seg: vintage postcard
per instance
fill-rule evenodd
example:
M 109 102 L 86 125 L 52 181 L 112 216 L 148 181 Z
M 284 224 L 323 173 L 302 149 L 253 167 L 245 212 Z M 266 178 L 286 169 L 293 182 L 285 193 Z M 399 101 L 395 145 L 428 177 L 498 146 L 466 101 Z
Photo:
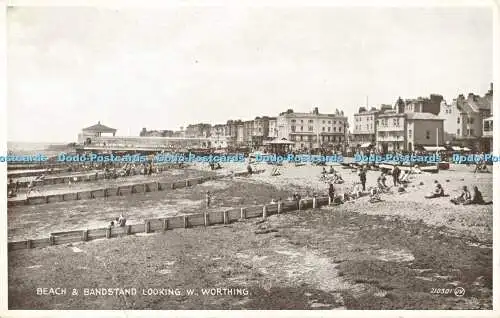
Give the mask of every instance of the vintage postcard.
M 123 2 L 27 3 L 13 1 L 5 4 L 6 108 L 1 110 L 5 123 L 5 147 L 0 154 L 5 199 L 4 290 L 4 317 L 73 315 L 66 310 L 105 311 L 91 314 L 130 317 L 152 310 L 170 310 L 172 315 L 211 315 L 254 315 L 256 310 L 281 310 L 264 315 L 313 316 L 359 316 L 358 310 L 369 310 L 366 315 L 422 316 L 418 311 L 453 317 L 494 316 L 494 273 L 500 265 L 493 251 L 494 220 L 498 217 L 498 185 L 493 180 L 500 157 L 497 126 L 499 106 L 495 90 L 498 82 L 498 4 L 493 1 L 398 3 L 277 1 L 265 2 Z

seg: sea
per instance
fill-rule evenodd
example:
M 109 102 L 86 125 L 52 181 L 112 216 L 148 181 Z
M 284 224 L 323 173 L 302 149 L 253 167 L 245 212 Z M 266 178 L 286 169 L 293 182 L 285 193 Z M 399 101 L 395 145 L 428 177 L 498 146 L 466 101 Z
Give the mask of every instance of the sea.
M 69 142 L 65 143 L 49 142 L 16 142 L 10 141 L 6 143 L 9 154 L 14 155 L 30 155 L 43 154 L 48 157 L 56 156 L 62 152 L 66 152 L 67 153 L 72 152 L 72 147 L 68 146 Z

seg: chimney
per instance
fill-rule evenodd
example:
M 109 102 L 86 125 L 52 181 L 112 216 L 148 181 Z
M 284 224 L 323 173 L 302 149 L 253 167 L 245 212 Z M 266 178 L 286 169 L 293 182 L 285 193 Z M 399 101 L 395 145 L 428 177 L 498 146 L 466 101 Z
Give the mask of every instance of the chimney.
M 319 113 L 318 107 L 315 107 L 313 111 L 313 115 L 314 114 L 318 115 Z

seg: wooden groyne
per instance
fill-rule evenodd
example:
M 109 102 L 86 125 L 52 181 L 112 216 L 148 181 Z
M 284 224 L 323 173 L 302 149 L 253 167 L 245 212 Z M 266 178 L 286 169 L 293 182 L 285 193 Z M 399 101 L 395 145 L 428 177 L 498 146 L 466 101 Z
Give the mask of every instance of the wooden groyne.
M 288 201 L 272 204 L 253 206 L 242 208 L 231 208 L 223 211 L 207 212 L 155 219 L 148 219 L 143 223 L 128 225 L 124 227 L 106 227 L 95 229 L 76 230 L 64 232 L 51 233 L 49 238 L 8 242 L 8 250 L 11 251 L 23 249 L 40 248 L 57 245 L 95 240 L 95 239 L 114 238 L 143 233 L 165 232 L 169 230 L 184 228 L 188 228 L 221 224 L 229 224 L 241 220 L 252 218 L 261 217 L 264 219 L 271 215 L 306 209 L 315 208 L 331 204 L 329 197 L 316 197 L 295 201 Z
M 121 186 L 74 192 L 30 197 L 26 199 L 8 201 L 8 207 L 23 205 L 28 205 L 45 204 L 57 202 L 77 200 L 84 200 L 117 196 L 122 196 L 143 193 L 161 191 L 169 189 L 175 189 L 187 187 L 202 183 L 206 181 L 220 179 L 232 176 L 248 176 L 249 172 L 245 171 L 243 172 L 236 172 L 233 174 L 198 177 L 172 182 L 147 182 Z M 253 172 L 254 174 L 263 172 L 266 170 L 260 170 Z
M 83 174 L 75 175 L 56 176 L 52 177 L 47 177 L 43 180 L 34 182 L 37 185 L 50 185 L 68 183 L 68 181 L 75 182 L 87 182 L 105 179 L 105 173 L 101 171 L 96 171 Z M 157 167 L 160 173 L 169 169 L 175 169 L 183 167 L 186 167 L 179 164 L 166 164 Z M 18 182 L 18 187 L 23 188 L 27 187 L 30 182 L 28 181 L 24 181 L 22 182 Z M 127 176 L 120 177 L 117 178 L 126 178 Z
M 8 171 L 21 170 L 30 170 L 47 169 L 51 168 L 52 169 L 60 168 L 64 168 L 68 166 L 68 164 L 67 163 L 59 162 L 48 162 L 44 161 L 46 162 L 30 163 L 8 163 L 7 165 L 7 169 Z
M 11 178 L 30 177 L 39 176 L 43 174 L 49 175 L 53 174 L 62 173 L 68 170 L 62 168 L 58 168 L 56 169 L 44 169 L 29 171 L 16 171 L 12 172 L 8 171 L 7 174 L 7 178 Z
M 45 166 L 39 169 L 34 169 L 34 171 L 19 171 L 15 170 L 7 172 L 8 178 L 13 178 L 28 177 L 39 176 L 42 174 L 51 175 L 51 174 L 80 172 L 84 173 L 89 171 L 89 168 L 84 166 L 64 164 L 64 165 L 59 164 L 59 168 L 50 168 Z M 189 164 L 183 163 L 155 163 L 155 167 L 160 169 L 164 169 L 164 167 L 170 168 L 175 167 L 189 167 Z M 103 168 L 98 168 L 96 169 L 103 170 Z M 96 170 L 95 168 L 90 170 Z M 27 168 L 23 170 L 28 170 Z

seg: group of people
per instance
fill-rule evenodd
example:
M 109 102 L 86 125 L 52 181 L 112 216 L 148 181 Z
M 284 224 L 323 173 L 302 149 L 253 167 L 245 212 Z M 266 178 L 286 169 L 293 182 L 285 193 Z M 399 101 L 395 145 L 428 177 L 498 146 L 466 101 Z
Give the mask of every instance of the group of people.
M 483 197 L 477 186 L 473 186 L 473 193 L 471 194 L 467 187 L 468 186 L 463 186 L 462 191 L 460 195 L 450 200 L 453 204 L 458 205 L 474 205 L 472 204 L 481 205 L 492 204 L 492 201 L 486 202 Z
M 321 175 L 321 179 L 324 180 L 328 180 L 334 183 L 335 184 L 339 184 L 344 183 L 344 181 L 340 174 L 335 170 L 333 166 L 330 166 L 329 170 L 327 173 L 326 167 L 323 167 Z M 332 176 L 330 177 L 332 178 L 328 178 L 328 175 Z
M 122 215 L 124 214 L 120 214 L 120 216 L 116 218 L 114 219 L 116 220 L 111 221 L 109 227 L 119 226 L 120 227 L 125 227 L 126 223 L 126 218 Z
M 450 200 L 453 204 L 458 205 L 469 205 L 474 204 L 481 205 L 490 204 L 493 202 L 487 202 L 485 201 L 481 192 L 477 186 L 473 186 L 473 194 L 469 191 L 467 186 L 463 186 L 460 195 L 455 197 Z M 436 180 L 434 182 L 434 190 L 429 194 L 424 197 L 430 199 L 433 198 L 445 197 L 447 196 L 442 185 Z

